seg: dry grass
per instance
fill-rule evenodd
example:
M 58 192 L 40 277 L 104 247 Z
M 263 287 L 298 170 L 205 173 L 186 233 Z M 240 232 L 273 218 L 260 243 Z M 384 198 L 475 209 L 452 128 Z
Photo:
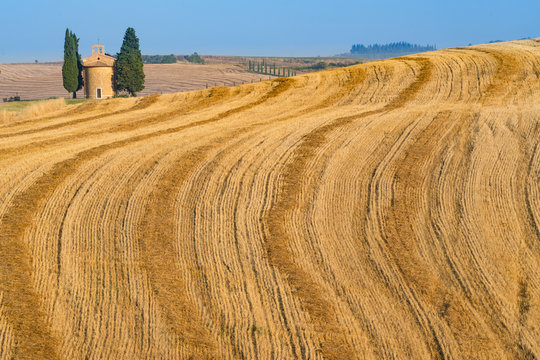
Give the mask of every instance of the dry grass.
M 44 113 L 50 116 L 57 111 L 63 110 L 67 105 L 65 99 L 52 99 L 50 100 L 32 101 L 28 101 L 8 103 L 4 105 L 0 104 L 0 125 L 16 122 L 20 119 L 25 119 L 41 117 Z
M 12 121 L 16 115 L 13 111 L 8 111 L 3 109 L 1 110 L 0 111 L 0 125 L 3 124 L 8 123 Z
M 49 114 L 64 109 L 67 105 L 65 99 L 52 99 L 50 100 L 42 101 L 38 101 L 22 109 L 19 116 L 23 118 L 34 118 L 39 117 L 43 114 Z
M 465 359 L 536 358 L 540 356 L 540 127 L 540 43 L 532 39 L 513 42 L 446 50 L 266 82 L 183 93 L 101 101 L 66 106 L 62 100 L 31 104 L 17 114 L 5 113 L 0 130 L 0 359 L 194 358 L 241 359 L 461 358 Z

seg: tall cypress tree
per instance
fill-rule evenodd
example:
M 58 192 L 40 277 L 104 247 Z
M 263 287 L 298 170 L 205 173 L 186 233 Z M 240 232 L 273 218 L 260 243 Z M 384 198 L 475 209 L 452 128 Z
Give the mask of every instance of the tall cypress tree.
M 64 48 L 64 62 L 62 68 L 63 85 L 66 90 L 67 91 L 73 94 L 73 98 L 76 98 L 76 91 L 82 87 L 82 65 L 80 61 L 80 56 L 78 53 L 78 40 L 74 33 L 67 29 L 66 28 Z
M 126 91 L 133 96 L 136 96 L 136 93 L 144 89 L 145 73 L 144 75 L 142 56 L 139 47 L 139 40 L 137 37 L 133 28 L 128 27 L 126 31 L 121 49 L 117 56 L 117 60 L 115 64 L 116 85 L 116 89 L 120 91 Z
M 82 74 L 83 70 L 83 66 L 81 56 L 79 52 L 78 45 L 79 47 L 79 40 L 73 32 L 72 34 L 75 52 L 76 54 L 77 59 L 78 77 L 77 75 L 78 84 L 77 91 L 83 88 L 84 83 Z M 74 98 L 76 98 L 76 93 L 74 93 Z
M 77 85 L 77 91 L 82 89 L 84 85 L 84 80 L 82 74 L 83 70 L 83 66 L 82 62 L 81 55 L 79 52 L 79 38 L 73 34 L 73 38 L 75 39 L 75 52 L 77 55 L 77 68 L 79 71 L 77 78 L 79 85 L 78 87 Z M 77 96 L 77 94 L 74 95 Z

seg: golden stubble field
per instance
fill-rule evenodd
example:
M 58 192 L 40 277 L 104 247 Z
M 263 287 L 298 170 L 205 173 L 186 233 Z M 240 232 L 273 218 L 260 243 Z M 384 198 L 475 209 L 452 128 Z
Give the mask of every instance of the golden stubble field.
M 445 50 L 237 87 L 220 87 L 194 92 L 92 102 L 62 107 L 34 116 L 20 117 L 0 124 L 0 358 L 5 359 L 365 359 L 536 359 L 540 354 L 540 40 L 519 41 Z

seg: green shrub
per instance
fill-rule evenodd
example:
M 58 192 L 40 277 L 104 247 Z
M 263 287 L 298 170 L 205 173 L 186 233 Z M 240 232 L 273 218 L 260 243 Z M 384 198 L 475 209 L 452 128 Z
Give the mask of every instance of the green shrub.
M 193 53 L 195 54 L 185 56 L 185 59 L 189 62 L 196 64 L 203 64 L 205 63 L 204 59 L 201 58 L 197 52 Z
M 176 57 L 172 54 L 170 55 L 165 55 L 161 60 L 161 64 L 167 64 L 176 63 L 177 61 Z
M 175 55 L 171 54 L 172 55 L 142 55 L 144 65 L 145 64 L 163 64 L 176 63 L 177 59 Z

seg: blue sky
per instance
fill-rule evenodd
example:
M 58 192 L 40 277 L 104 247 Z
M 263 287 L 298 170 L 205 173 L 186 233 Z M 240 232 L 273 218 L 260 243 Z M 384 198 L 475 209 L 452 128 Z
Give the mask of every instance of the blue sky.
M 114 54 L 119 50 L 125 30 L 129 26 L 134 27 L 139 37 L 143 54 L 186 54 L 196 51 L 201 54 L 279 56 L 327 56 L 345 52 L 355 43 L 379 43 L 405 41 L 422 44 L 435 44 L 440 48 L 487 42 L 491 40 L 510 40 L 525 37 L 540 37 L 540 1 L 536 0 L 464 0 L 442 1 L 435 0 L 321 1 L 316 0 L 228 1 L 117 0 L 101 1 L 27 0 L 2 0 L 0 26 L 0 63 L 31 61 L 53 61 L 62 59 L 65 27 L 72 29 L 80 39 L 80 51 L 84 57 L 90 54 L 90 46 L 99 39 L 106 47 L 106 51 Z

